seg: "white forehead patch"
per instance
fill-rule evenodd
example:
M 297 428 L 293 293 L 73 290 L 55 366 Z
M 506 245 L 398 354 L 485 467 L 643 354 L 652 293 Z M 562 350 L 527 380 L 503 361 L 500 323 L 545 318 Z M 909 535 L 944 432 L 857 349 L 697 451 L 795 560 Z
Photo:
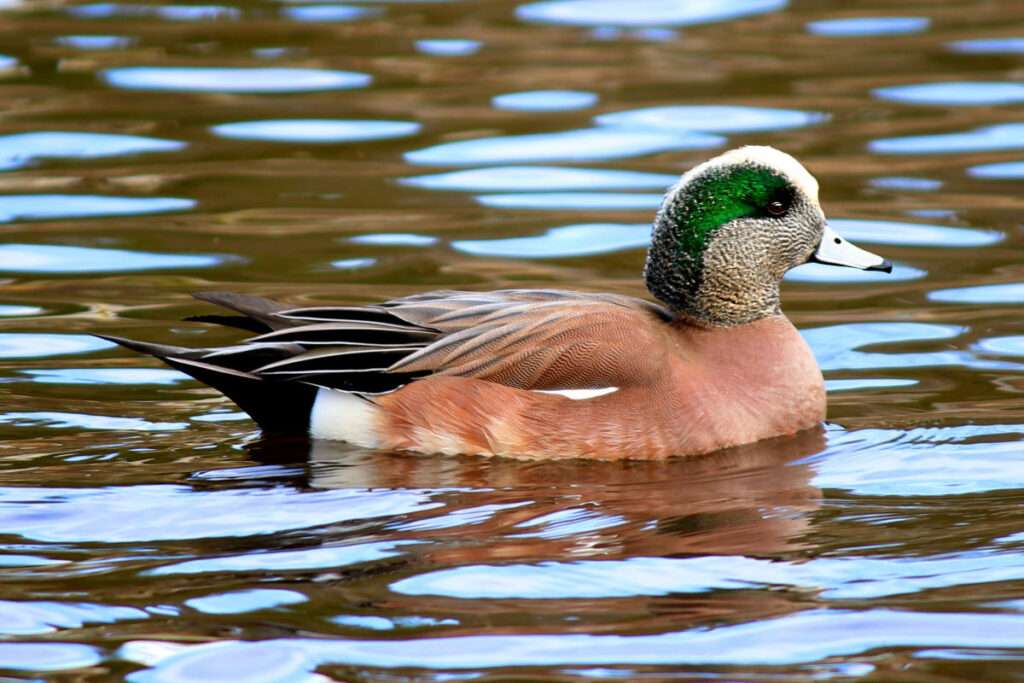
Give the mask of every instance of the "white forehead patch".
M 819 186 L 817 180 L 791 155 L 769 146 L 746 146 L 731 150 L 709 160 L 689 170 L 681 179 L 677 187 L 682 187 L 692 178 L 712 169 L 727 166 L 750 164 L 771 168 L 777 171 L 786 178 L 800 191 L 815 202 L 818 201 Z

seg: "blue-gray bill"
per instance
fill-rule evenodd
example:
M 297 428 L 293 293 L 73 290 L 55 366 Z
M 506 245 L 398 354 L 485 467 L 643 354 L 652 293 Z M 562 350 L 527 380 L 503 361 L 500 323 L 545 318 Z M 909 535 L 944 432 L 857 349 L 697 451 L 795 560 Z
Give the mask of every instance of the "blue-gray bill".
M 808 262 L 850 267 L 870 271 L 879 271 L 891 273 L 893 268 L 892 262 L 878 255 L 858 247 L 836 233 L 830 226 L 826 225 L 819 246 L 812 255 Z

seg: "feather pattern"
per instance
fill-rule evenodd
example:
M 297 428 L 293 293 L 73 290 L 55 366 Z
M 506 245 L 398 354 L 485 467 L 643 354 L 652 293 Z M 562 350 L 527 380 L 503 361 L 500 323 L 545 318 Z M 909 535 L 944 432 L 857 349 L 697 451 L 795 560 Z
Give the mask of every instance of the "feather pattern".
M 333 306 L 288 308 L 273 304 L 258 304 L 256 310 L 273 331 L 251 338 L 246 344 L 282 344 L 289 350 L 261 367 L 246 368 L 262 377 L 375 393 L 391 390 L 423 376 L 440 375 L 477 378 L 523 389 L 581 389 L 635 383 L 641 364 L 636 361 L 636 330 L 651 328 L 650 322 L 670 321 L 671 315 L 661 307 L 639 299 L 611 294 L 592 294 L 554 290 L 502 290 L 483 293 L 445 290 L 413 295 L 370 306 Z M 238 311 L 239 299 L 226 299 Z
M 204 316 L 200 319 L 263 332 L 241 343 L 223 348 L 191 349 L 136 344 L 135 349 L 149 351 L 182 368 L 201 369 L 205 378 L 222 372 L 226 380 L 244 379 L 274 385 L 299 383 L 363 394 L 386 394 L 422 377 L 433 375 L 474 378 L 523 389 L 583 389 L 626 385 L 639 379 L 646 364 L 637 361 L 637 330 L 656 329 L 671 317 L 663 308 L 639 299 L 609 294 L 589 294 L 556 290 L 501 290 L 492 292 L 434 291 L 367 306 L 321 306 L 293 307 L 251 296 L 217 292 L 196 294 L 197 298 L 230 309 L 241 316 Z

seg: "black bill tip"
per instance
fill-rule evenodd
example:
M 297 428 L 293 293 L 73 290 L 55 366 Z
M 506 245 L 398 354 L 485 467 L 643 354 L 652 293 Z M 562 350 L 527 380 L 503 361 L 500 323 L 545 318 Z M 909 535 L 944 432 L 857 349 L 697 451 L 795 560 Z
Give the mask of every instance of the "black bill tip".
M 889 259 L 884 259 L 880 264 L 869 266 L 864 270 L 873 271 L 879 271 L 891 274 L 893 268 L 893 264 Z

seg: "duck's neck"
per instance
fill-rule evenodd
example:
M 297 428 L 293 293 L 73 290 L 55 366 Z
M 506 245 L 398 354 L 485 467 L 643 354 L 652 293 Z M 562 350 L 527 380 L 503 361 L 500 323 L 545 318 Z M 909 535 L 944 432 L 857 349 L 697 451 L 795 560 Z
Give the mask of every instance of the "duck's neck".
M 784 270 L 768 258 L 769 251 L 751 246 L 751 240 L 742 238 L 740 223 L 731 223 L 721 227 L 698 255 L 679 251 L 670 222 L 666 224 L 667 217 L 660 214 L 656 221 L 652 245 L 648 253 L 644 272 L 645 282 L 650 292 L 679 315 L 702 327 L 733 327 L 750 324 L 762 319 L 780 314 L 780 283 Z

